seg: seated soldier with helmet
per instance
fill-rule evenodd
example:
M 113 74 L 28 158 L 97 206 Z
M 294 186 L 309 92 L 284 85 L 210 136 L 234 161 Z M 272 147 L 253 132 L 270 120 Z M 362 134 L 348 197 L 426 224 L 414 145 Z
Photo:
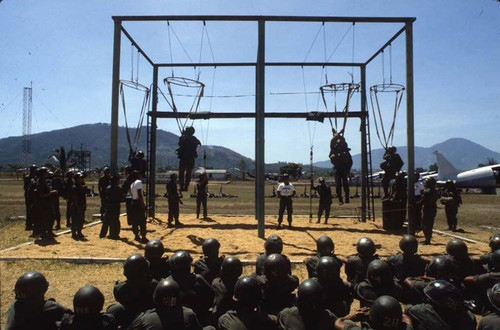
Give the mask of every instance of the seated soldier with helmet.
M 487 303 L 484 308 L 483 312 L 483 316 L 480 321 L 478 326 L 478 330 L 483 330 L 498 329 L 500 322 L 500 282 L 487 290 Z
M 225 257 L 219 255 L 220 244 L 217 239 L 213 238 L 208 238 L 203 242 L 202 246 L 203 256 L 198 260 L 194 263 L 194 273 L 201 275 L 207 282 L 210 285 L 214 279 L 220 275 L 221 266 L 223 261 Z
M 70 310 L 60 305 L 53 299 L 45 300 L 45 294 L 48 290 L 49 284 L 44 275 L 37 272 L 28 272 L 19 277 L 15 284 L 15 301 L 12 303 L 7 312 L 7 318 L 6 329 L 10 330 L 23 329 L 23 330 L 38 329 L 57 330 L 56 322 L 60 321 L 65 313 L 71 312 Z
M 304 260 L 308 273 L 308 278 L 316 277 L 317 275 L 316 271 L 316 267 L 320 258 L 325 256 L 329 256 L 334 258 L 342 267 L 343 263 L 334 253 L 335 245 L 333 241 L 330 237 L 324 235 L 320 237 L 316 242 L 317 250 L 317 254 L 311 257 Z
M 287 270 L 288 274 L 291 274 L 291 263 L 289 259 L 286 255 L 282 254 L 283 248 L 283 242 L 281 238 L 277 235 L 272 234 L 265 241 L 264 246 L 265 252 L 259 255 L 256 260 L 256 270 L 255 275 L 264 275 L 264 265 L 266 260 L 268 256 L 275 253 L 280 254 L 284 257 L 287 264 Z
M 101 291 L 98 288 L 88 285 L 81 288 L 75 293 L 73 301 L 74 313 L 67 313 L 63 316 L 60 327 L 61 330 L 83 330 L 87 329 L 110 330 L 118 329 L 115 318 L 111 314 L 101 313 L 105 299 Z
M 470 258 L 468 252 L 468 248 L 464 241 L 457 239 L 451 239 L 446 246 L 446 250 L 448 257 L 454 261 L 458 266 L 459 276 L 462 281 L 464 277 L 476 275 L 476 269 L 474 261 Z
M 152 278 L 158 281 L 169 276 L 170 276 L 170 270 L 169 259 L 167 256 L 163 257 L 165 250 L 163 245 L 161 241 L 157 240 L 151 240 L 146 244 L 145 251 L 145 257 L 149 263 L 149 269 L 148 267 L 149 274 Z
M 420 256 L 416 254 L 418 250 L 418 242 L 414 235 L 405 235 L 400 239 L 399 246 L 402 252 L 402 253 L 399 252 L 395 255 L 387 257 L 387 261 L 391 269 L 399 284 L 403 285 L 405 278 L 423 276 L 428 262 Z
M 347 281 L 354 285 L 359 283 L 366 279 L 366 273 L 369 263 L 374 260 L 379 258 L 377 254 L 375 254 L 376 248 L 374 242 L 369 238 L 363 237 L 358 240 L 356 248 L 358 253 L 356 255 L 348 257 L 345 266 L 345 273 L 347 276 Z
M 491 252 L 481 256 L 475 257 L 473 257 L 474 262 L 477 264 L 481 264 L 484 268 L 486 271 L 490 271 L 491 267 L 492 267 L 491 262 L 491 257 L 493 253 L 494 252 L 499 249 L 500 249 L 500 234 L 494 234 L 496 235 L 492 235 L 489 239 L 489 244 L 490 250 Z

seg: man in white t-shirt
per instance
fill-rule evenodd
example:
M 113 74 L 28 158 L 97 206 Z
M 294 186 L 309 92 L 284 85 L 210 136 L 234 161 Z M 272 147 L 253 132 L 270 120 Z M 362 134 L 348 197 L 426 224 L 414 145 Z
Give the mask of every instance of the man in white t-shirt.
M 419 173 L 415 173 L 414 183 L 414 187 L 415 203 L 416 201 L 415 208 L 415 214 L 414 218 L 415 228 L 417 232 L 421 230 L 422 214 L 422 206 L 417 203 L 421 200 L 424 190 L 424 186 L 420 179 L 420 175 Z
M 138 171 L 134 170 L 132 173 L 132 182 L 130 187 L 130 191 L 132 196 L 132 230 L 135 236 L 135 240 L 143 243 L 147 243 L 146 232 L 146 213 L 145 215 L 146 208 L 143 196 L 143 185 Z M 139 229 L 140 230 L 141 238 L 139 235 Z
M 289 181 L 289 175 L 284 173 L 283 178 L 283 183 L 279 184 L 277 190 L 277 194 L 280 199 L 279 207 L 278 228 L 280 228 L 283 220 L 283 216 L 286 208 L 287 212 L 287 218 L 290 229 L 292 226 L 292 211 L 293 213 L 292 204 L 292 198 L 296 195 L 296 191 L 294 186 Z

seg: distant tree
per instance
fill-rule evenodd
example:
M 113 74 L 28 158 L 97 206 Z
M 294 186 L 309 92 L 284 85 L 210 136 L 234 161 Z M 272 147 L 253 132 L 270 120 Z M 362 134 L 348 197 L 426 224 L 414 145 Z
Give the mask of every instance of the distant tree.
M 245 161 L 242 157 L 239 162 L 238 167 L 240 172 L 241 178 L 241 180 L 245 180 L 246 176 L 247 166 Z
M 286 173 L 288 174 L 295 179 L 300 178 L 302 174 L 302 165 L 297 163 L 286 163 L 286 165 L 280 167 L 279 172 L 280 174 L 284 174 Z
M 62 145 L 59 149 L 55 149 L 52 154 L 48 156 L 48 159 L 52 159 L 56 161 L 58 164 L 59 169 L 64 173 L 65 173 L 68 167 L 71 167 L 75 165 L 74 163 L 72 164 L 68 164 L 68 160 L 72 155 L 73 151 L 71 150 L 67 155 L 63 146 Z
M 482 167 L 486 166 L 495 165 L 499 163 L 492 157 L 487 157 L 487 163 L 480 163 L 479 162 L 478 167 Z
M 429 166 L 429 171 L 432 172 L 436 172 L 438 171 L 438 167 L 437 163 L 434 163 Z
M 415 170 L 416 173 L 420 173 L 425 172 L 427 171 L 422 167 L 417 167 Z

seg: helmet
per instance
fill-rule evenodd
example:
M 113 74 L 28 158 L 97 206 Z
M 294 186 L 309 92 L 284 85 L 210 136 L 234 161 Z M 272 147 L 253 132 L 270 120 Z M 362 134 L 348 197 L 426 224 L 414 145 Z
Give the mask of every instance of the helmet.
M 435 188 L 436 184 L 436 181 L 434 177 L 429 177 L 427 178 L 426 178 L 424 182 L 424 186 L 431 189 Z
M 342 265 L 334 258 L 330 256 L 325 256 L 320 258 L 316 266 L 316 271 L 319 281 L 323 283 L 328 282 L 332 280 L 340 278 L 340 270 Z
M 496 283 L 493 287 L 488 289 L 487 291 L 487 295 L 488 299 L 492 306 L 497 312 L 497 313 L 500 312 L 500 283 Z
M 193 259 L 189 253 L 189 252 L 180 250 L 182 251 L 176 251 L 170 259 L 170 264 L 172 268 L 172 273 L 190 273 L 191 268 L 191 264 L 193 260 Z
M 106 167 L 103 168 L 103 173 L 107 174 L 108 173 L 110 172 L 110 168 L 106 166 Z
M 37 165 L 34 164 L 30 166 L 29 169 L 30 171 L 34 171 L 34 170 L 38 169 Z
M 170 308 L 180 306 L 180 288 L 177 282 L 172 279 L 162 279 L 157 285 L 155 290 L 153 294 L 153 299 L 154 303 L 157 308 Z
M 418 242 L 415 236 L 409 235 L 404 235 L 401 239 L 399 243 L 399 246 L 402 251 L 407 255 L 415 255 L 418 250 Z
M 447 254 L 457 259 L 463 259 L 467 257 L 468 255 L 468 249 L 466 244 L 462 240 L 458 239 L 452 239 L 447 243 L 446 250 Z
M 448 280 L 452 279 L 457 272 L 458 271 L 456 263 L 448 257 L 444 255 L 440 256 L 437 256 L 432 260 L 428 266 L 426 273 L 429 276 L 439 280 Z
M 493 271 L 498 272 L 500 271 L 500 249 L 499 249 L 491 253 L 490 261 L 491 267 Z
M 496 235 L 491 236 L 489 241 L 489 245 L 491 249 L 492 252 L 496 250 L 500 249 L 500 234 L 496 234 Z
M 177 179 L 177 175 L 174 173 L 173 172 L 170 176 L 170 180 L 176 180 Z
M 397 150 L 398 149 L 394 146 L 389 146 L 387 150 L 387 151 L 391 153 L 395 153 Z
M 271 280 L 275 280 L 282 279 L 287 273 L 287 264 L 284 256 L 275 253 L 268 256 L 267 257 L 264 264 L 264 273 L 267 279 Z
M 230 256 L 231 257 L 224 258 L 224 259 L 221 265 L 221 269 L 220 271 L 221 277 L 231 279 L 239 278 L 241 276 L 242 272 L 243 269 L 242 264 L 239 258 Z
M 151 240 L 146 244 L 145 249 L 145 255 L 146 259 L 157 259 L 161 258 L 164 253 L 164 247 L 161 241 L 157 240 Z
M 195 128 L 191 126 L 189 128 L 188 126 L 185 130 L 185 133 L 189 135 L 193 135 L 195 132 Z
M 369 320 L 372 327 L 376 329 L 397 329 L 401 321 L 402 317 L 402 309 L 400 303 L 392 296 L 385 295 L 377 298 L 373 303 L 370 309 Z
M 318 180 L 318 182 L 323 183 L 321 182 L 325 182 L 325 179 L 323 177 L 319 177 Z
M 67 171 L 66 174 L 67 179 L 68 178 L 72 178 L 74 174 L 73 171 Z
M 104 296 L 100 290 L 94 286 L 88 285 L 79 289 L 74 296 L 73 303 L 75 314 L 99 314 L 103 307 L 105 301 Z
M 458 311 L 462 309 L 464 302 L 462 294 L 460 290 L 454 285 L 446 281 L 442 280 L 437 280 L 429 283 L 424 289 L 424 293 L 426 297 L 432 305 L 448 310 L 453 311 Z
M 297 305 L 299 310 L 306 311 L 315 311 L 319 309 L 322 305 L 323 295 L 323 289 L 321 285 L 317 280 L 311 279 L 307 279 L 299 285 L 297 293 Z
M 330 237 L 326 236 L 322 236 L 320 237 L 319 237 L 316 243 L 317 247 L 317 252 L 318 250 L 319 255 L 324 256 L 322 255 L 327 255 L 333 252 L 335 247 L 334 243 Z
M 142 255 L 138 254 L 130 255 L 126 260 L 124 264 L 124 273 L 125 277 L 129 280 L 135 280 L 144 278 L 147 274 L 149 266 L 149 262 Z
M 370 284 L 375 287 L 386 287 L 393 283 L 393 275 L 391 271 L 390 267 L 387 262 L 379 259 L 375 259 L 369 263 L 366 274 L 367 279 Z
M 42 167 L 38 168 L 38 171 L 40 175 L 46 173 L 48 173 L 48 168 L 46 167 Z
M 262 291 L 261 282 L 257 278 L 250 276 L 244 276 L 237 281 L 234 288 L 234 299 L 240 304 L 248 306 L 257 306 L 262 298 Z
M 217 239 L 213 238 L 208 238 L 203 242 L 202 247 L 203 252 L 205 256 L 215 258 L 217 258 L 219 252 L 220 246 L 220 244 Z
M 374 242 L 369 238 L 363 237 L 358 240 L 357 245 L 357 251 L 360 256 L 365 257 L 371 256 L 375 254 L 375 250 L 376 251 Z
M 42 300 L 49 286 L 48 282 L 43 274 L 36 272 L 28 272 L 19 277 L 15 285 L 15 296 L 17 300 Z
M 278 254 L 282 253 L 283 249 L 283 242 L 281 238 L 279 236 L 275 235 L 270 235 L 266 240 L 264 244 L 264 247 L 267 254 L 280 253 Z
M 139 156 L 137 157 L 141 159 L 144 158 L 144 152 L 142 151 L 138 151 L 137 156 Z

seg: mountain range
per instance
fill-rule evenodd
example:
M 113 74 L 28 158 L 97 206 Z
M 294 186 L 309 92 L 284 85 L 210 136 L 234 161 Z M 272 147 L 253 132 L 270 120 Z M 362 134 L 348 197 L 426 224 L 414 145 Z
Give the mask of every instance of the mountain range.
M 110 136 L 110 124 L 98 123 L 32 134 L 32 163 L 41 164 L 54 160 L 47 160 L 54 150 L 63 146 L 68 153 L 72 148 L 78 150 L 83 149 L 91 152 L 91 167 L 106 166 L 109 162 Z M 415 166 L 427 168 L 436 161 L 432 152 L 437 150 L 447 158 L 457 169 L 467 169 L 477 167 L 478 163 L 485 163 L 490 157 L 500 162 L 500 153 L 488 149 L 478 144 L 463 138 L 453 138 L 427 148 L 421 147 L 415 147 Z M 195 166 L 203 166 L 203 155 L 206 154 L 207 167 L 224 169 L 239 168 L 241 160 L 245 162 L 247 169 L 251 171 L 254 167 L 254 161 L 230 149 L 220 146 L 206 146 L 198 149 L 199 154 Z M 177 147 L 178 135 L 159 129 L 157 129 L 157 166 L 165 168 L 176 168 L 178 162 L 175 151 Z M 0 165 L 15 164 L 20 164 L 23 136 L 0 138 Z M 125 127 L 119 127 L 119 138 L 118 153 L 120 167 L 128 164 L 127 158 L 129 149 L 126 136 L 126 131 Z M 378 170 L 378 165 L 382 160 L 384 149 L 374 149 L 372 153 L 373 170 Z M 137 149 L 146 151 L 146 127 L 142 127 Z M 266 171 L 277 172 L 282 163 L 266 164 Z M 331 168 L 330 160 L 313 163 L 316 168 Z M 353 158 L 353 169 L 360 169 L 360 154 L 355 154 Z M 398 154 L 406 161 L 407 147 L 398 147 Z M 129 129 L 130 135 L 134 137 L 136 129 Z M 291 158 L 285 161 L 293 161 Z

